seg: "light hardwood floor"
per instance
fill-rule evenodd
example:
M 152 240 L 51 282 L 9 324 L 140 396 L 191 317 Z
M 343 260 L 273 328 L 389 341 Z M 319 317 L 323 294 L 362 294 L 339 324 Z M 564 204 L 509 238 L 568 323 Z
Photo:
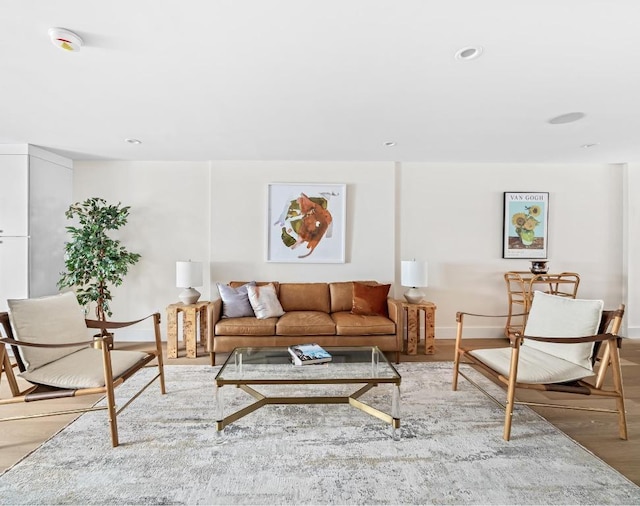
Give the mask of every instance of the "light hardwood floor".
M 619 439 L 617 433 L 617 421 L 615 415 L 547 408 L 535 408 L 539 413 L 561 430 L 634 482 L 640 486 L 640 340 L 626 340 L 621 351 L 628 424 L 629 439 L 625 442 Z M 70 415 L 15 422 L 1 422 L 0 427 L 0 472 L 11 466 L 31 452 L 73 420 L 78 415 Z M 430 355 L 402 356 L 402 361 L 449 361 L 453 360 L 454 340 L 436 340 L 436 354 Z M 0 408 L 0 416 L 9 416 L 13 413 L 36 412 L 41 410 L 43 402 L 31 404 L 21 404 Z M 522 400 L 552 400 L 562 398 L 564 394 L 528 391 L 518 391 L 518 397 Z M 209 357 L 200 349 L 197 359 L 178 358 L 164 361 L 168 365 L 195 364 L 209 364 Z M 61 402 L 70 408 L 93 404 L 98 397 L 87 396 L 80 398 L 54 401 L 59 408 Z M 582 405 L 602 406 L 602 400 L 583 397 Z M 8 385 L 3 380 L 0 384 L 0 397 L 8 396 Z M 130 349 L 140 348 L 136 343 L 120 347 Z M 218 365 L 225 359 L 224 354 L 217 357 Z M 107 424 L 105 420 L 105 440 L 109 438 Z M 519 422 L 515 414 L 514 425 Z

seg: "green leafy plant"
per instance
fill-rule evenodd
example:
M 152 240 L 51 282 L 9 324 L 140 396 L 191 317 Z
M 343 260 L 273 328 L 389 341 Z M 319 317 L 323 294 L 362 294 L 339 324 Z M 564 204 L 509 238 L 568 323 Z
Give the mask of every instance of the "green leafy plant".
M 66 272 L 61 273 L 61 278 L 58 282 L 58 288 L 70 287 L 74 288 L 79 303 L 88 310 L 91 303 L 95 303 L 97 319 L 103 321 L 112 314 L 109 306 L 112 296 L 109 287 L 121 285 L 129 267 L 139 261 L 141 255 L 128 252 L 119 240 L 112 239 L 106 232 L 119 229 L 127 223 L 130 206 L 122 207 L 120 203 L 110 206 L 103 198 L 89 198 L 83 202 L 73 203 L 65 213 L 67 219 L 77 218 L 79 225 L 65 227 L 72 239 L 65 243 L 65 264 Z

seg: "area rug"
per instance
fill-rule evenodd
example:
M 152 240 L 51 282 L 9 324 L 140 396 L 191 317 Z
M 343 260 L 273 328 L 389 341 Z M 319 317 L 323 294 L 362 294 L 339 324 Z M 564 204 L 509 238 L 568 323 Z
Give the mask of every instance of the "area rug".
M 451 392 L 451 363 L 408 363 L 397 366 L 403 377 L 401 391 L 402 440 L 393 441 L 388 425 L 348 405 L 306 405 L 266 406 L 226 427 L 224 444 L 216 444 L 214 381 L 218 366 L 168 366 L 166 370 L 168 395 L 161 396 L 154 384 L 119 417 L 121 446 L 111 449 L 105 412 L 86 413 L 0 477 L 0 503 L 5 504 L 640 504 L 640 488 L 523 405 L 516 410 L 511 442 L 501 440 L 503 411 L 462 378 L 459 391 Z M 239 389 L 224 386 L 225 406 L 229 411 L 250 403 L 252 399 Z M 390 406 L 391 386 L 381 385 L 366 394 L 367 402 L 386 409 Z M 121 402 L 143 378 L 131 380 L 116 391 Z M 497 392 L 500 388 L 475 371 L 468 371 L 483 387 Z M 271 392 L 288 387 L 270 386 Z M 354 391 L 357 387 L 334 387 Z

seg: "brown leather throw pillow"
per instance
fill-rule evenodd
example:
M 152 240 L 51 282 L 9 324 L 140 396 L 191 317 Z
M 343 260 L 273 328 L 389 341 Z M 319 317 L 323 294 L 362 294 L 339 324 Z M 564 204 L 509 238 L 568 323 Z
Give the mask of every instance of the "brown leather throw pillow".
M 353 301 L 351 313 L 361 315 L 380 315 L 388 318 L 388 311 L 387 298 L 391 284 L 370 285 L 354 282 L 353 285 Z

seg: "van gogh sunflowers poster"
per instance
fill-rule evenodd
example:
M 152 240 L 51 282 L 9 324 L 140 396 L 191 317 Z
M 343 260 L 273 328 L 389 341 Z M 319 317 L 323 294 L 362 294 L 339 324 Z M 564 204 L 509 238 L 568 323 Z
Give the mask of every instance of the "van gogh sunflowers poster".
M 549 192 L 504 192 L 503 258 L 542 259 L 546 259 L 548 252 L 548 232 Z

